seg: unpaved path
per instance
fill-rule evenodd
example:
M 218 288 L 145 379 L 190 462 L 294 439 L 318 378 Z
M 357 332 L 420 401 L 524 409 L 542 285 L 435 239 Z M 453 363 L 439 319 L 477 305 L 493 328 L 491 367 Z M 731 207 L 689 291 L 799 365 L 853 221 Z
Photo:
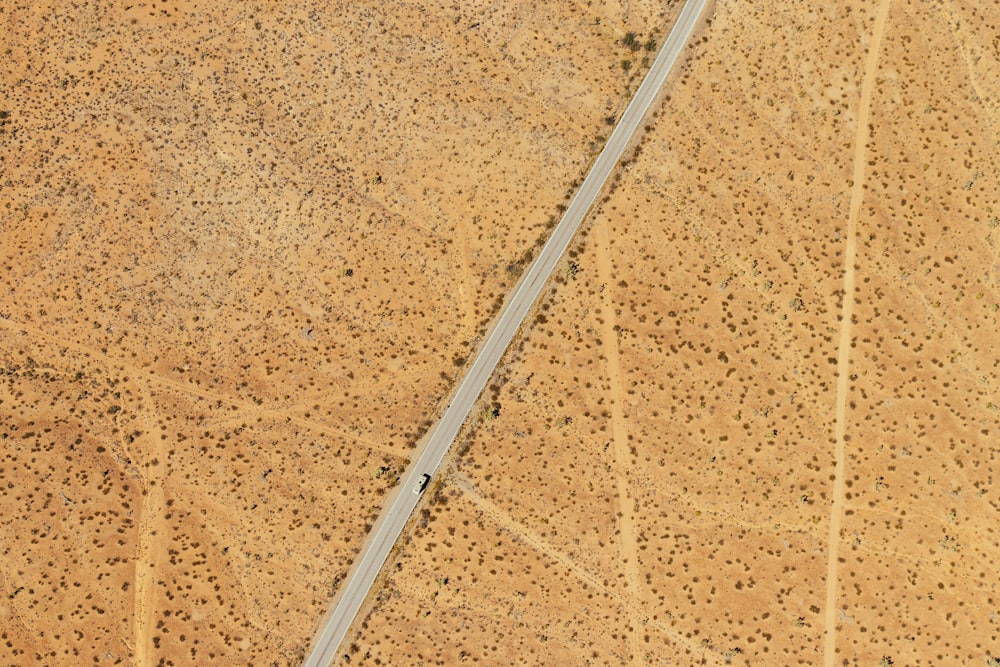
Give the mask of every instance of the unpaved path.
M 461 490 L 465 498 L 471 502 L 483 516 L 516 537 L 529 547 L 570 571 L 594 590 L 602 592 L 628 610 L 630 616 L 641 619 L 642 623 L 656 627 L 667 637 L 679 646 L 685 646 L 691 650 L 690 656 L 697 655 L 704 661 L 698 664 L 725 664 L 725 658 L 718 653 L 706 654 L 705 647 L 646 613 L 643 604 L 630 594 L 623 595 L 620 590 L 608 587 L 600 579 L 563 552 L 513 518 L 511 514 L 481 494 L 464 474 L 452 469 L 448 473 L 448 483 Z M 638 654 L 633 654 L 633 661 L 637 660 Z
M 155 460 L 167 461 L 162 441 L 156 438 L 149 416 L 154 407 L 153 396 L 136 381 L 135 385 L 146 407 L 138 417 L 138 421 L 142 428 L 142 433 L 135 443 L 129 443 L 125 436 L 125 450 L 130 460 L 130 464 L 138 473 L 143 493 L 140 499 L 136 553 L 134 560 L 133 604 L 133 664 L 137 667 L 153 666 L 152 640 L 154 632 L 155 580 L 155 555 L 157 551 L 154 544 L 157 536 L 165 533 L 163 520 L 164 508 L 163 479 L 157 474 L 157 470 L 166 470 L 165 466 L 145 466 L 143 462 Z M 139 447 L 128 446 L 141 442 Z
M 552 546 L 541 537 L 513 518 L 508 512 L 480 493 L 465 475 L 452 470 L 448 476 L 449 482 L 461 490 L 464 496 L 486 517 L 506 531 L 517 537 L 532 549 L 565 568 L 596 590 L 611 592 L 599 579 L 558 549 Z
M 463 326 L 470 336 L 474 336 L 477 329 L 477 317 L 482 317 L 484 313 L 478 316 L 474 313 L 477 295 L 475 293 L 476 287 L 479 283 L 475 278 L 471 269 L 472 261 L 469 234 L 469 225 L 473 224 L 469 215 L 468 215 L 458 222 L 455 232 L 455 237 L 459 250 L 460 264 L 457 268 L 457 273 L 455 281 Z M 478 295 L 480 303 L 488 307 L 484 295 Z
M 624 574 L 629 593 L 637 602 L 641 602 L 643 588 L 638 567 L 638 551 L 636 539 L 635 502 L 630 492 L 627 471 L 631 469 L 627 422 L 624 413 L 625 392 L 622 381 L 618 337 L 615 327 L 616 322 L 614 290 L 604 289 L 601 310 L 601 336 L 603 352 L 607 362 L 607 373 L 609 385 L 610 423 L 612 438 L 612 447 L 616 464 L 616 502 L 619 532 L 618 539 L 620 565 Z M 601 216 L 595 225 L 597 271 L 599 282 L 606 286 L 612 283 L 614 273 L 611 255 L 607 216 Z M 635 655 L 636 635 L 639 631 L 637 605 L 630 609 L 631 631 L 626 634 L 630 654 Z
M 857 243 L 857 226 L 863 200 L 867 144 L 870 139 L 869 123 L 872 97 L 877 70 L 881 40 L 886 28 L 891 0 L 880 0 L 867 55 L 865 60 L 855 140 L 853 168 L 844 264 L 843 291 L 838 352 L 835 423 L 835 468 L 829 536 L 825 615 L 824 667 L 834 667 L 836 660 L 838 577 L 839 543 L 844 506 L 846 430 L 852 324 L 854 314 Z
M 118 371 L 127 371 L 137 377 L 144 378 L 153 384 L 174 389 L 184 394 L 195 396 L 211 401 L 240 408 L 240 414 L 245 416 L 260 415 L 295 424 L 319 434 L 344 439 L 374 450 L 397 457 L 405 458 L 407 452 L 387 447 L 381 443 L 363 438 L 346 430 L 338 429 L 278 410 L 263 408 L 255 404 L 157 374 L 151 369 L 138 366 L 127 361 L 53 335 L 48 334 L 35 327 L 22 322 L 0 318 L 0 326 L 14 332 L 22 333 L 54 345 L 55 349 L 66 348 L 104 362 L 106 368 Z
M 122 432 L 123 465 L 136 477 L 143 492 L 134 516 L 137 528 L 136 547 L 133 564 L 131 632 L 125 642 L 132 652 L 132 663 L 138 667 L 153 665 L 152 639 L 155 632 L 155 585 L 157 537 L 167 533 L 164 522 L 165 506 L 163 480 L 156 472 L 165 470 L 164 466 L 144 466 L 145 462 L 155 460 L 166 461 L 164 450 L 151 421 L 155 404 L 150 389 L 156 388 L 202 398 L 214 403 L 238 407 L 242 416 L 249 421 L 251 416 L 266 416 L 280 421 L 294 423 L 315 433 L 352 441 L 362 446 L 397 457 L 404 456 L 399 452 L 374 442 L 364 440 L 349 432 L 325 426 L 297 416 L 276 410 L 271 410 L 187 383 L 155 374 L 152 370 L 63 338 L 49 334 L 31 325 L 0 317 L 0 328 L 28 337 L 44 348 L 52 350 L 52 359 L 58 359 L 57 351 L 63 349 L 73 351 L 102 365 L 108 374 L 117 373 L 130 375 L 127 385 L 140 397 L 143 408 L 137 418 L 137 427 L 143 433 L 133 443 L 128 442 L 128 432 Z
M 152 560 L 153 540 L 156 533 L 157 517 L 163 505 L 162 490 L 157 487 L 147 488 L 147 494 L 141 499 L 138 526 L 138 543 L 134 559 L 133 614 L 132 618 L 133 632 L 133 664 L 137 667 L 145 667 L 153 665 L 152 654 L 152 639 L 154 632 L 154 564 Z

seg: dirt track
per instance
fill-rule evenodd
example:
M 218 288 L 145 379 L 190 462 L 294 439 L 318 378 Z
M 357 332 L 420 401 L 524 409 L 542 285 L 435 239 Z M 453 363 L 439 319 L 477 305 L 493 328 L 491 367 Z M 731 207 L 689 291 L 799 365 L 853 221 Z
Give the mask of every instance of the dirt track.
M 824 664 L 828 667 L 835 667 L 838 611 L 837 603 L 839 587 L 838 578 L 842 518 L 844 513 L 844 494 L 846 467 L 845 451 L 848 447 L 847 428 L 847 412 L 850 383 L 850 364 L 856 285 L 858 221 L 865 193 L 866 156 L 870 135 L 869 121 L 871 113 L 871 104 L 878 67 L 880 45 L 886 27 L 891 0 L 881 0 L 873 28 L 865 62 L 854 147 L 853 173 L 844 255 L 843 284 L 838 347 L 834 442 L 835 472 L 832 494 L 826 585 Z
M 609 291 L 605 291 L 602 306 L 602 347 L 607 366 L 610 421 L 610 428 L 616 468 L 616 511 L 618 526 L 618 539 L 620 564 L 624 573 L 630 595 L 634 597 L 637 604 L 631 608 L 632 626 L 628 635 L 631 654 L 635 655 L 635 636 L 639 627 L 637 612 L 643 589 L 638 568 L 638 551 L 636 542 L 635 501 L 630 491 L 628 471 L 632 469 L 629 451 L 628 424 L 624 411 L 626 396 L 623 386 L 616 316 L 615 311 L 616 305 Z M 604 285 L 610 284 L 615 274 L 610 253 L 610 241 L 605 220 L 595 224 L 595 233 L 598 249 L 596 254 L 598 278 Z

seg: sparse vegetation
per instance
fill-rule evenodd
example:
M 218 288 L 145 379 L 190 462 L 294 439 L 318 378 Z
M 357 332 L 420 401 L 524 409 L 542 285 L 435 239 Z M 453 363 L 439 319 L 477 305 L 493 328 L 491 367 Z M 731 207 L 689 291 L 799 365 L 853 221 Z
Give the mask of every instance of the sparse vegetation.
M 0 486 L 7 551 L 3 639 L 10 662 L 249 663 L 301 663 L 312 632 L 379 508 L 503 298 L 526 267 L 627 101 L 624 97 L 670 23 L 662 4 L 580 8 L 558 3 L 505 3 L 480 10 L 363 2 L 332 10 L 295 4 L 235 11 L 229 6 L 7 6 L 3 186 L 0 227 Z M 1000 578 L 989 551 L 997 388 L 992 358 L 1000 293 L 987 268 L 996 265 L 997 191 L 993 108 L 984 103 L 996 11 L 960 3 L 919 11 L 895 2 L 878 57 L 869 124 L 857 121 L 866 51 L 880 3 L 836 5 L 719 3 L 645 134 L 501 371 L 503 376 L 394 567 L 376 611 L 348 646 L 351 664 L 389 664 L 400 654 L 442 664 L 490 664 L 512 657 L 548 664 L 813 663 L 828 606 L 821 573 L 829 552 L 833 421 L 838 382 L 847 378 L 842 540 L 837 594 L 837 659 L 851 663 L 968 664 L 997 629 L 985 583 Z M 854 292 L 843 283 L 851 188 L 860 190 Z M 849 373 L 838 373 L 839 340 L 849 344 Z
M 857 134 L 869 144 L 859 183 L 853 183 L 855 135 L 843 118 L 856 117 L 865 50 L 856 47 L 875 10 L 855 7 L 865 21 L 808 6 L 716 7 L 716 17 L 644 140 L 571 261 L 587 269 L 554 285 L 504 368 L 511 380 L 498 389 L 510 433 L 488 423 L 470 433 L 454 471 L 449 507 L 422 533 L 407 564 L 418 569 L 394 582 L 404 601 L 384 606 L 376 617 L 381 628 L 402 622 L 436 564 L 419 571 L 428 546 L 439 562 L 453 557 L 470 588 L 448 602 L 457 612 L 435 640 L 406 639 L 407 647 L 448 662 L 448 649 L 469 650 L 469 642 L 444 639 L 485 612 L 522 622 L 501 638 L 485 629 L 476 643 L 519 655 L 542 644 L 560 662 L 697 661 L 751 664 L 776 660 L 816 662 L 815 637 L 825 629 L 827 600 L 822 578 L 829 547 L 832 416 L 836 399 L 838 343 L 845 327 L 849 344 L 845 478 L 837 620 L 837 660 L 876 665 L 873 644 L 899 664 L 962 663 L 994 623 L 967 611 L 985 598 L 961 582 L 996 579 L 996 568 L 979 560 L 974 568 L 960 554 L 985 547 L 972 506 L 985 510 L 990 424 L 988 362 L 983 359 L 999 294 L 974 271 L 957 270 L 960 255 L 972 266 L 989 266 L 990 253 L 968 236 L 987 232 L 980 178 L 966 191 L 960 176 L 926 202 L 907 183 L 959 159 L 955 112 L 928 120 L 919 111 L 925 99 L 945 109 L 936 75 L 918 68 L 912 54 L 931 19 L 893 6 L 880 60 L 888 71 L 910 73 L 875 84 L 872 127 Z M 848 188 L 861 185 L 864 195 L 859 222 L 854 319 L 841 322 Z M 953 624 L 948 644 L 930 633 L 912 631 L 918 597 Z M 526 572 L 552 596 L 520 607 L 513 572 Z M 946 233 L 935 228 L 933 211 L 945 207 L 966 221 Z M 590 640 L 601 614 L 620 632 L 611 641 Z M 990 161 L 984 137 L 972 130 L 977 162 Z M 951 82 L 967 80 L 960 58 L 949 62 Z M 734 626 L 757 640 L 735 648 Z M 916 115 L 887 102 L 912 97 Z M 742 45 L 734 53 L 710 46 L 718 40 Z M 823 82 L 836 71 L 847 77 L 834 88 Z M 776 35 L 776 46 L 753 39 L 756 34 Z M 929 598 L 928 579 L 943 583 Z M 952 58 L 956 46 L 934 42 Z M 780 36 L 791 20 L 795 39 Z M 783 56 L 805 69 L 786 68 Z M 934 646 L 929 663 L 921 647 Z

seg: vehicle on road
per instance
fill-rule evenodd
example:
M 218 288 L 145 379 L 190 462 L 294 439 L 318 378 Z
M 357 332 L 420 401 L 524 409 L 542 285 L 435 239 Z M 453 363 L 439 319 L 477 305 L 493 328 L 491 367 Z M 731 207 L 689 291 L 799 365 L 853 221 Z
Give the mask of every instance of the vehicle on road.
M 477 348 L 476 356 L 453 392 L 446 409 L 429 431 L 420 451 L 405 474 L 413 486 L 414 495 L 394 494 L 373 525 L 366 545 L 356 559 L 354 569 L 341 585 L 336 605 L 319 632 L 304 667 L 330 667 L 337 660 L 341 643 L 345 639 L 393 550 L 432 475 L 436 473 L 511 343 L 539 298 L 589 210 L 601 194 L 609 178 L 644 121 L 651 106 L 661 98 L 662 88 L 709 4 L 707 0 L 687 0 L 649 70 L 566 209 L 562 218 L 510 294 L 488 333 Z M 417 470 L 428 471 L 418 478 Z
M 430 475 L 425 473 L 418 479 L 413 488 L 413 494 L 419 495 L 426 487 L 431 479 Z

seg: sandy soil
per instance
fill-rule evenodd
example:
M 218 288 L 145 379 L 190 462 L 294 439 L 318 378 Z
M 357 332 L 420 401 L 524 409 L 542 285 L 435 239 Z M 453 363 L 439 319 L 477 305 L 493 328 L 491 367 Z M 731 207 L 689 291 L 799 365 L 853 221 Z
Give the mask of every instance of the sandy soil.
M 0 512 L 4 597 L 0 598 L 0 634 L 12 664 L 296 664 L 383 498 L 484 327 L 626 102 L 653 27 L 667 25 L 666 9 L 659 3 L 523 3 L 236 3 L 30 4 L 6 7 L 0 17 L 5 43 L 0 114 L 0 368 L 4 371 L 0 402 Z
M 390 665 L 401 654 L 423 664 L 711 664 L 892 665 L 984 664 L 997 653 L 996 583 L 997 503 L 991 498 L 1000 400 L 995 340 L 1000 320 L 998 121 L 1000 117 L 1000 56 L 993 41 L 1000 10 L 973 3 L 888 1 L 826 8 L 813 3 L 720 3 L 645 140 L 567 259 L 525 334 L 498 372 L 482 413 L 424 513 L 345 662 Z
M 850 352 L 854 328 L 854 298 L 843 298 L 841 302 L 840 327 L 838 342 L 834 438 L 835 466 L 827 562 L 824 654 L 826 667 L 832 667 L 836 662 L 838 607 L 836 603 L 839 593 L 840 547 L 844 501 L 847 437 L 847 416 L 850 376 Z M 891 0 L 881 0 L 868 44 L 858 107 L 848 218 L 845 240 L 842 295 L 852 295 L 856 293 L 858 224 L 865 193 L 868 139 L 870 128 L 871 106 L 883 38 L 887 23 Z
M 871 105 L 871 130 L 866 136 L 865 194 L 858 221 L 857 296 L 851 348 L 851 384 L 847 418 L 845 514 L 841 534 L 836 663 L 861 664 L 889 656 L 895 664 L 981 664 L 998 655 L 998 631 L 993 602 L 1000 571 L 990 553 L 997 542 L 998 507 L 994 492 L 996 436 L 1000 427 L 1000 370 L 995 352 L 1000 313 L 1000 249 L 997 236 L 1000 166 L 996 150 L 1000 115 L 998 53 L 984 35 L 1000 25 L 1000 8 L 960 3 L 937 4 L 929 14 L 915 4 L 891 2 Z M 915 54 L 936 54 L 938 76 L 931 79 Z

